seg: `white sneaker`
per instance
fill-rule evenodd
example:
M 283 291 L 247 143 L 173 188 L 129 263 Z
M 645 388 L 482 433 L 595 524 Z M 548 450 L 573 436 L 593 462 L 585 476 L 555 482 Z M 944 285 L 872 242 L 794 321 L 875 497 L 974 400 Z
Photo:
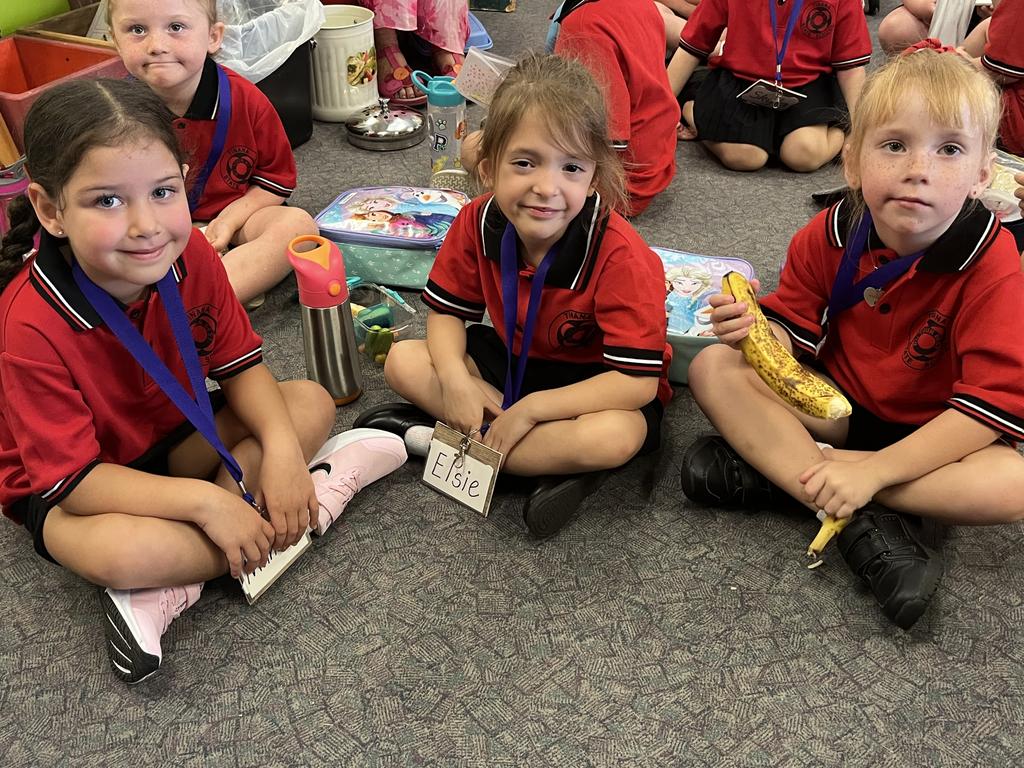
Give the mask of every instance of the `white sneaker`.
M 106 617 L 105 625 L 109 658 L 115 674 L 130 685 L 140 682 L 156 672 L 162 660 L 160 640 L 172 621 L 187 608 L 199 600 L 203 583 L 176 587 L 128 590 L 115 590 L 107 588 L 100 595 Z
M 339 518 L 355 494 L 373 482 L 401 467 L 407 459 L 407 453 L 403 438 L 382 430 L 364 428 L 345 431 L 328 441 L 317 454 L 309 466 L 320 507 L 315 532 L 322 536 L 333 522 Z

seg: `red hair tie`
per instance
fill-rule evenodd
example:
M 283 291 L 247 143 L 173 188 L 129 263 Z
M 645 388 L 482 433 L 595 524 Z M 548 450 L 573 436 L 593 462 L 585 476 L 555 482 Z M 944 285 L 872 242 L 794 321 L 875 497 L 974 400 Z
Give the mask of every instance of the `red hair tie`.
M 941 53 L 957 53 L 956 47 L 944 45 L 938 38 L 928 38 L 915 43 L 908 47 L 901 52 L 899 56 L 905 56 L 920 50 L 934 50 Z

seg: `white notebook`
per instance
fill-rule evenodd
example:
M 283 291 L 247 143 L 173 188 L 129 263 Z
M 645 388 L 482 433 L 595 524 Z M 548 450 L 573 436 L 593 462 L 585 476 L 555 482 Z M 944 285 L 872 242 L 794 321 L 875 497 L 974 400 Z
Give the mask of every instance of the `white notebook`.
M 249 574 L 245 574 L 239 578 L 243 593 L 251 606 L 298 558 L 312 544 L 308 529 L 297 542 L 283 551 L 273 551 L 270 556 L 266 565 Z

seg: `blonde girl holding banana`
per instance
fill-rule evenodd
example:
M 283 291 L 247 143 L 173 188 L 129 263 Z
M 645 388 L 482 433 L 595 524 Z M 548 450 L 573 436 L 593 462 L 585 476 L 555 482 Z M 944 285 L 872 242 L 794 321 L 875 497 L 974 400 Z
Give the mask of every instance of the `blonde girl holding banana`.
M 1024 278 L 1012 237 L 976 199 L 991 181 L 994 141 L 1000 114 L 1000 96 L 989 80 L 953 53 L 926 48 L 893 59 L 868 79 L 842 157 L 851 195 L 817 216 L 793 237 L 777 289 L 760 302 L 780 343 L 843 392 L 852 404 L 852 415 L 832 421 L 806 415 L 787 404 L 753 371 L 737 348 L 754 321 L 747 305 L 723 294 L 711 297 L 713 330 L 722 343 L 703 350 L 690 367 L 689 382 L 695 398 L 720 434 L 696 440 L 683 457 L 682 486 L 689 499 L 712 506 L 766 508 L 792 498 L 812 510 L 851 520 L 837 541 L 849 567 L 869 585 L 889 619 L 906 629 L 922 615 L 942 573 L 941 557 L 923 539 L 917 517 L 967 524 L 995 524 L 1024 518 L 1024 461 L 1010 445 L 1024 438 L 1024 339 L 1019 332 L 1019 312 L 1024 303 Z

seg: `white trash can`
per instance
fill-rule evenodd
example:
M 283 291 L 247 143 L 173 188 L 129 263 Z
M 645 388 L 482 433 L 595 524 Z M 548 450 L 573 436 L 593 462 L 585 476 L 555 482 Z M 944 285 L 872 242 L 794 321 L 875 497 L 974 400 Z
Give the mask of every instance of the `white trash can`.
M 373 32 L 373 12 L 361 6 L 325 6 L 326 20 L 315 37 L 316 44 L 312 57 L 312 117 L 318 121 L 342 122 L 364 109 L 377 103 L 377 66 Z

